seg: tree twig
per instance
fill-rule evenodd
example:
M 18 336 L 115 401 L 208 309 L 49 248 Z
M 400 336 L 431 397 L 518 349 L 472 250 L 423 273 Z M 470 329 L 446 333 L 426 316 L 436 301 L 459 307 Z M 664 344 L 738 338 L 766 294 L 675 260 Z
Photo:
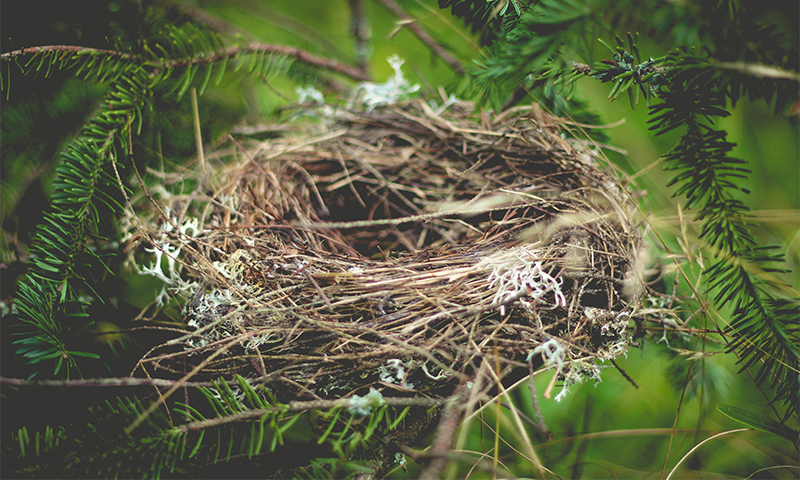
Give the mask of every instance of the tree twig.
M 458 59 L 457 59 L 447 51 L 438 43 L 424 30 L 417 24 L 415 20 L 404 11 L 401 6 L 393 0 L 376 0 L 382 5 L 402 21 L 402 25 L 406 27 L 436 55 L 440 58 L 459 74 L 464 75 L 465 71 L 463 66 Z
M 533 419 L 535 427 L 549 440 L 553 439 L 553 435 L 547 426 L 539 404 L 535 386 L 535 381 L 534 370 L 531 368 L 529 379 L 529 391 L 530 391 L 534 409 L 535 418 Z M 530 360 L 529 363 L 533 364 Z
M 67 52 L 76 53 L 87 52 L 110 55 L 128 59 L 135 59 L 139 56 L 113 50 L 109 50 L 86 47 L 67 45 L 50 45 L 48 46 L 39 46 L 23 48 L 0 54 L 0 59 L 9 60 L 15 57 L 27 54 L 34 54 L 48 52 Z
M 358 60 L 358 68 L 367 75 L 369 65 L 369 61 L 371 50 L 369 42 L 371 38 L 369 24 L 363 6 L 362 0 L 348 0 L 352 14 L 350 29 L 351 34 L 354 38 L 355 42 L 355 49 Z
M 457 389 L 450 402 L 446 404 L 441 414 L 440 421 L 435 434 L 433 442 L 430 448 L 430 455 L 433 457 L 430 463 L 420 476 L 420 480 L 435 480 L 441 477 L 444 470 L 447 465 L 449 453 L 458 427 L 464 411 L 464 403 L 467 399 L 469 388 L 468 383 L 464 383 Z
M 370 81 L 370 77 L 355 67 L 341 62 L 317 56 L 299 48 L 272 44 L 251 43 L 246 45 L 229 47 L 221 51 L 201 57 L 193 57 L 171 60 L 163 62 L 163 66 L 168 68 L 211 63 L 227 58 L 250 53 L 274 53 L 293 58 L 303 63 L 344 75 L 356 81 Z
M 96 378 L 65 380 L 45 380 L 31 381 L 19 378 L 0 377 L 0 384 L 3 384 L 20 387 L 115 387 L 138 386 L 146 386 L 169 387 L 179 382 L 178 380 L 156 379 L 124 377 L 112 378 Z M 187 386 L 213 386 L 213 382 L 182 382 Z
M 202 57 L 198 56 L 180 58 L 161 61 L 150 61 L 141 56 L 117 51 L 66 45 L 55 45 L 24 48 L 1 54 L 0 59 L 9 60 L 20 55 L 52 52 L 75 53 L 87 52 L 114 56 L 127 59 L 136 60 L 147 66 L 158 68 L 173 68 L 213 63 L 228 58 L 253 53 L 278 54 L 293 58 L 300 62 L 337 73 L 357 81 L 368 81 L 372 79 L 366 73 L 353 66 L 337 61 L 317 56 L 299 48 L 280 45 L 255 43 L 251 43 L 243 46 L 234 46 L 215 52 L 206 54 Z
M 234 414 L 188 423 L 177 427 L 179 431 L 184 432 L 195 431 L 227 424 L 258 419 L 267 414 L 279 412 L 301 412 L 316 409 L 330 409 L 336 407 L 348 407 L 352 405 L 352 398 L 343 398 L 330 400 L 292 401 L 287 404 L 246 411 Z M 459 404 L 459 402 L 453 402 L 451 397 L 442 399 L 419 397 L 386 397 L 380 402 L 384 405 L 395 407 L 416 406 L 433 407 L 445 404 Z

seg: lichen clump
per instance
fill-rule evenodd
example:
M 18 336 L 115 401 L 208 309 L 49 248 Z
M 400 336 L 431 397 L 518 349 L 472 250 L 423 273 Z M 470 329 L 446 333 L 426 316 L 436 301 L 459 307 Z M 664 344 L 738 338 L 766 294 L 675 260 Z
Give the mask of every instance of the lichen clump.
M 386 395 L 445 395 L 489 365 L 498 380 L 545 365 L 557 369 L 566 387 L 583 378 L 599 378 L 599 363 L 624 353 L 630 341 L 626 331 L 635 300 L 633 264 L 640 237 L 631 220 L 633 209 L 627 192 L 601 167 L 589 143 L 563 138 L 559 121 L 533 108 L 517 108 L 497 114 L 474 115 L 468 105 L 457 103 L 440 112 L 421 100 L 364 111 L 330 108 L 316 121 L 293 122 L 293 132 L 264 139 L 241 135 L 209 156 L 213 170 L 207 176 L 198 170 L 164 178 L 166 188 L 152 195 L 157 208 L 137 210 L 150 246 L 180 259 L 166 270 L 153 264 L 182 305 L 189 331 L 170 345 L 183 344 L 182 350 L 154 351 L 141 362 L 179 375 L 188 364 L 201 365 L 197 376 L 217 377 L 236 373 L 260 381 L 283 398 L 332 398 L 374 388 Z M 197 187 L 182 195 L 168 193 L 194 176 Z

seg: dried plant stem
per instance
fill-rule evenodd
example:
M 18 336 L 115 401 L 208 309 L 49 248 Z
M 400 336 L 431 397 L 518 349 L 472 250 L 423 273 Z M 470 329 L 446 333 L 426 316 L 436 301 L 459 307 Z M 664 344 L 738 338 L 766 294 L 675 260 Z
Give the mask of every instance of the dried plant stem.
M 204 175 L 208 173 L 208 167 L 206 163 L 204 152 L 198 104 L 196 87 L 191 87 L 191 99 L 193 115 L 193 119 L 195 139 L 197 155 L 199 164 Z

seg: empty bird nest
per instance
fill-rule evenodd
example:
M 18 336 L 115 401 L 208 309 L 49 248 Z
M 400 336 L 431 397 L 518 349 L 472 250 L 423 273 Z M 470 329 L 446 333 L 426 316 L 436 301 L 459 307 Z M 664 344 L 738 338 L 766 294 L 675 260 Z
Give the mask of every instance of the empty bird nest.
M 640 238 L 631 220 L 633 210 L 630 198 L 615 176 L 603 171 L 591 143 L 564 138 L 562 124 L 534 106 L 478 115 L 463 103 L 438 111 L 421 100 L 363 111 L 323 106 L 299 111 L 294 120 L 279 127 L 235 134 L 198 164 L 178 174 L 159 174 L 162 188 L 151 188 L 132 219 L 137 229 L 140 270 L 164 281 L 163 300 L 174 297 L 181 306 L 187 333 L 150 352 L 140 363 L 149 373 L 178 378 L 193 370 L 195 379 L 243 376 L 265 385 L 281 399 L 333 399 L 374 388 L 388 395 L 448 396 L 456 386 L 471 379 L 483 362 L 492 366 L 494 379 L 520 378 L 540 366 L 554 367 L 566 387 L 586 377 L 598 378 L 600 364 L 625 352 L 630 340 L 626 332 L 636 294 L 633 261 Z

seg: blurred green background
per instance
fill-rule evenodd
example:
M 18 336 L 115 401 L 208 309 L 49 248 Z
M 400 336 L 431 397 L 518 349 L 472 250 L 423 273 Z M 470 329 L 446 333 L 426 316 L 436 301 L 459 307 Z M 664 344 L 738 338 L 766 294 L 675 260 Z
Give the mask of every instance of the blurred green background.
M 686 371 L 693 364 L 670 348 L 702 349 L 690 338 L 675 344 L 644 339 L 617 363 L 638 384 L 637 389 L 613 368 L 605 370 L 601 384 L 576 384 L 562 402 L 541 398 L 553 373 L 545 372 L 536 379 L 541 408 L 554 438 L 550 441 L 527 429 L 542 463 L 561 478 L 658 478 L 692 448 L 710 435 L 742 426 L 717 412 L 714 406 L 727 403 L 770 416 L 768 401 L 746 373 L 739 373 L 733 355 L 709 355 L 696 365 L 704 373 L 687 381 Z M 16 279 L 24 273 L 27 247 L 49 198 L 54 169 L 60 153 L 96 107 L 104 87 L 72 78 L 67 71 L 27 78 L 13 72 L 3 94 L 0 140 L 2 159 L 2 233 L 0 255 L 3 305 L 9 305 Z M 738 145 L 732 154 L 747 161 L 753 172 L 745 185 L 753 191 L 745 201 L 754 210 L 758 240 L 764 244 L 778 244 L 785 253 L 792 272 L 782 277 L 796 289 L 800 288 L 800 131 L 785 117 L 776 117 L 765 106 L 742 99 L 720 125 Z M 208 21 L 230 40 L 290 45 L 352 65 L 359 61 L 350 30 L 351 1 L 235 0 L 231 1 L 161 1 L 162 14 Z M 678 203 L 666 185 L 671 175 L 663 171 L 658 159 L 678 140 L 679 132 L 655 138 L 648 132 L 646 105 L 631 110 L 626 100 L 608 102 L 608 86 L 591 79 L 582 79 L 577 94 L 605 124 L 621 124 L 605 130 L 610 144 L 625 151 L 624 155 L 607 149 L 607 156 L 646 193 L 641 202 L 645 218 L 676 249 L 672 236 L 680 234 Z M 134 38 L 145 28 L 133 2 L 82 1 L 78 2 L 22 1 L 2 3 L 2 52 L 34 45 L 75 45 L 112 49 L 117 40 Z M 756 430 L 724 436 L 704 444 L 682 464 L 676 478 L 798 478 L 797 450 L 786 440 Z M 219 86 L 208 89 L 199 102 L 203 139 L 212 146 L 235 125 L 264 123 L 297 99 L 297 81 L 281 77 L 262 79 L 228 73 Z M 378 2 L 363 1 L 370 30 L 369 73 L 376 81 L 386 81 L 393 73 L 386 59 L 395 53 L 406 61 L 403 70 L 410 82 L 421 84 L 422 96 L 438 96 L 438 88 L 457 93 L 464 79 L 438 58 Z M 179 102 L 158 105 L 160 114 L 146 128 L 137 148 L 137 162 L 170 170 L 195 154 L 189 95 Z M 435 0 L 398 0 L 408 14 L 469 69 L 481 50 L 476 37 L 446 10 L 439 10 Z M 492 405 L 472 421 L 459 469 L 447 472 L 461 479 L 470 473 L 469 464 L 493 445 L 497 411 Z M 108 320 L 122 324 L 151 301 L 159 285 L 130 274 L 116 283 L 120 306 Z M 524 441 L 505 407 L 502 412 L 502 462 L 517 476 L 534 476 L 537 472 L 515 449 L 525 452 Z M 798 42 L 798 2 L 764 2 L 764 16 L 778 22 L 790 41 Z M 25 368 L 15 357 L 4 321 L 2 376 L 19 377 Z M 643 37 L 638 47 L 644 57 L 664 55 L 666 44 L 646 34 L 646 19 L 641 19 Z M 511 394 L 523 413 L 533 417 L 529 389 L 523 384 Z M 408 472 L 395 471 L 396 477 L 415 478 L 420 469 L 412 464 Z M 690 211 L 684 215 L 688 232 L 696 234 Z M 655 262 L 668 263 L 656 246 L 652 252 Z M 723 346 L 711 344 L 705 351 L 721 351 Z M 3 441 L 8 441 L 8 422 L 4 421 Z M 479 479 L 490 474 L 471 472 Z M 136 358 L 136 346 L 127 358 Z

